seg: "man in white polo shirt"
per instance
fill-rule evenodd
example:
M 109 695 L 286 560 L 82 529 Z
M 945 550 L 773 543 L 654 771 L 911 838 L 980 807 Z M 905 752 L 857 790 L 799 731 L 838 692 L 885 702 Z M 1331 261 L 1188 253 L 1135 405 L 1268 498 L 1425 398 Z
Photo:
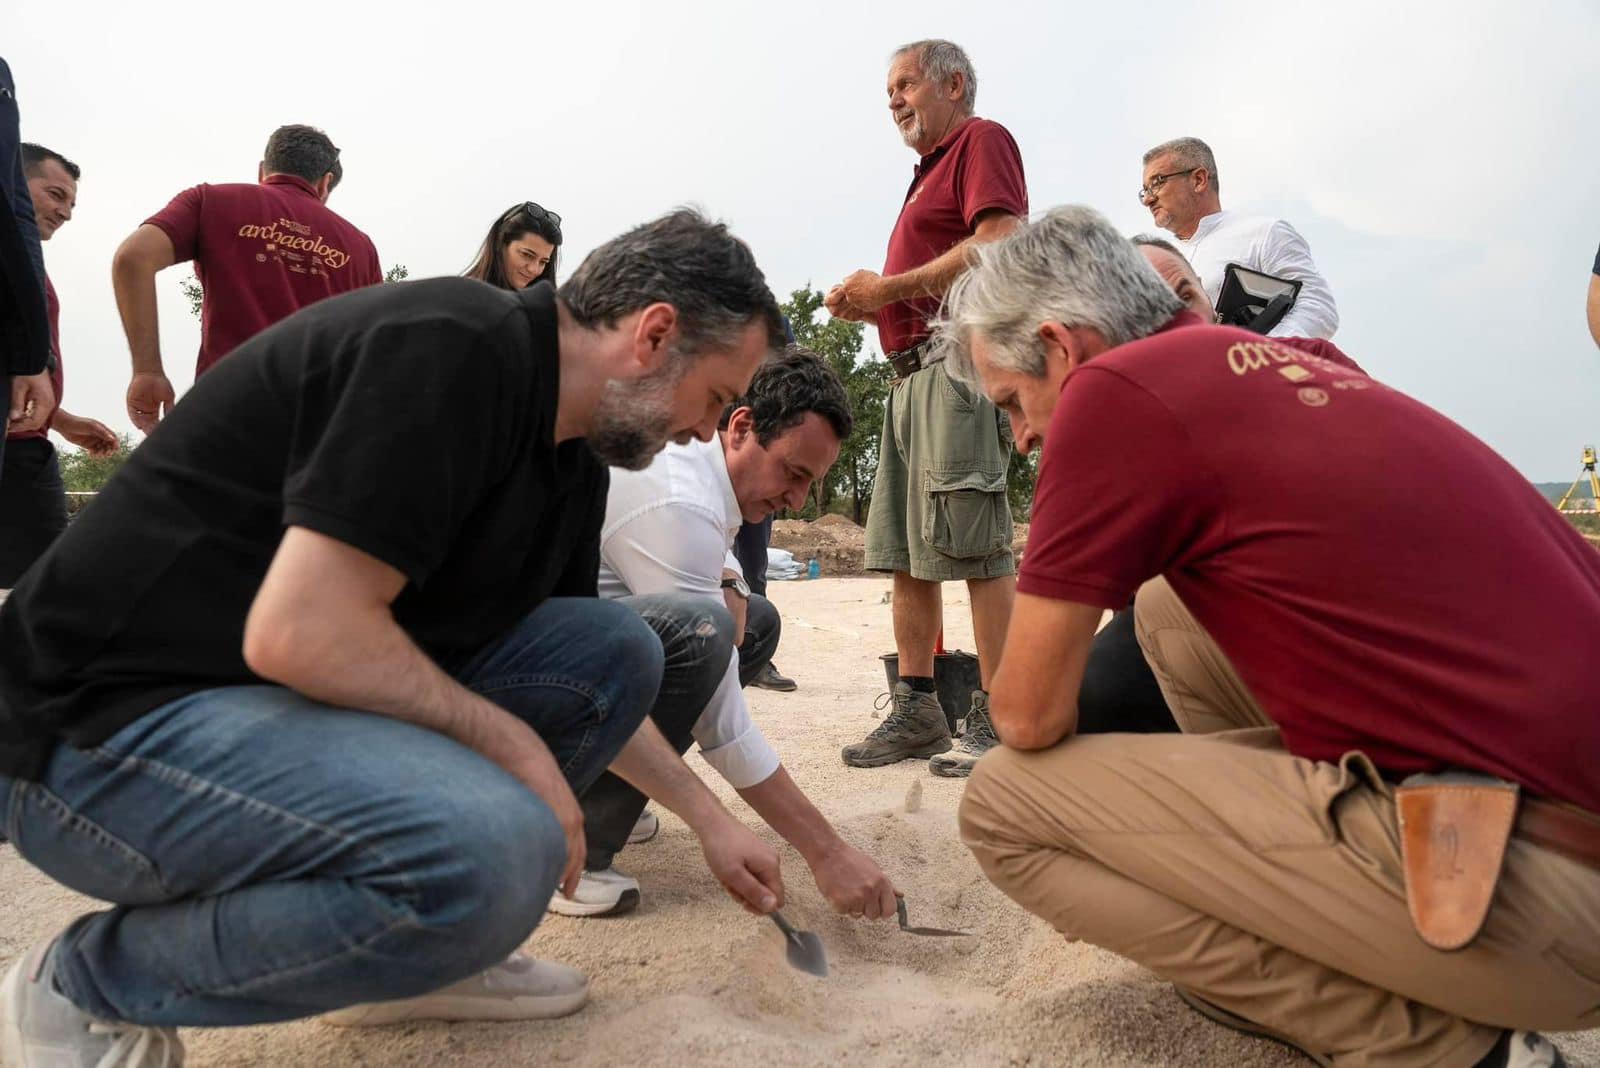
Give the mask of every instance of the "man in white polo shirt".
M 613 469 L 602 536 L 599 593 L 606 597 L 678 592 L 726 602 L 741 640 L 718 687 L 706 702 L 658 701 L 652 714 L 664 736 L 682 753 L 696 740 L 705 759 L 763 819 L 803 856 L 825 898 L 841 913 L 877 920 L 895 914 L 895 888 L 877 864 L 842 838 L 801 791 L 753 721 L 742 691 L 770 660 L 781 627 L 777 611 L 766 598 L 751 594 L 731 548 L 742 522 L 762 520 L 781 508 L 801 508 L 813 482 L 825 475 L 854 424 L 848 397 L 836 374 L 818 355 L 793 346 L 760 366 L 745 396 L 732 405 L 715 440 L 668 446 L 644 472 Z M 640 903 L 639 883 L 612 867 L 613 858 L 630 841 L 650 837 L 654 826 L 644 795 L 617 776 L 605 772 L 581 797 L 589 856 L 578 889 L 571 897 L 557 893 L 549 907 L 566 916 L 597 916 L 627 911 Z M 663 722 L 678 707 L 702 709 L 693 721 Z M 695 774 L 680 760 L 681 775 Z
M 1332 292 L 1312 259 L 1307 241 L 1285 220 L 1227 212 L 1221 208 L 1217 167 L 1211 148 L 1197 137 L 1183 137 L 1158 145 L 1144 154 L 1140 202 L 1150 211 L 1156 226 L 1174 233 L 1180 249 L 1202 281 L 1209 300 L 1216 304 L 1228 263 L 1303 283 L 1294 304 L 1271 331 L 1270 336 L 1329 339 L 1340 324 Z

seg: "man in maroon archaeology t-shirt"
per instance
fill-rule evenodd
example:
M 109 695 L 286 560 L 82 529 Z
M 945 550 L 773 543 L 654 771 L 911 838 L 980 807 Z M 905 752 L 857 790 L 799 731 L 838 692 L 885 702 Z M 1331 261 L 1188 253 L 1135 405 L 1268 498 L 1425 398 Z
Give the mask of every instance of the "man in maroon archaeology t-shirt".
M 861 742 L 845 747 L 842 759 L 851 766 L 876 767 L 910 757 L 930 757 L 933 774 L 963 776 L 994 740 L 987 721 L 987 683 L 1004 638 L 1015 586 L 1011 519 L 1005 488 L 1010 449 L 1002 417 L 982 396 L 948 377 L 924 343 L 947 288 L 965 268 L 967 250 L 1007 234 L 1027 212 L 1026 187 L 1019 148 L 1004 126 L 973 115 L 977 79 L 965 51 L 949 41 L 929 40 L 906 45 L 893 55 L 888 76 L 888 104 L 903 141 L 921 157 L 890 240 L 883 274 L 857 270 L 830 291 L 825 302 L 833 316 L 877 325 L 881 345 L 898 376 L 887 403 L 866 539 L 865 567 L 894 573 L 893 613 L 899 676 L 892 713 Z M 955 753 L 934 683 L 935 648 L 941 629 L 941 582 L 954 580 L 967 582 L 983 687 L 974 693 L 962 745 Z
M 994 247 L 951 293 L 952 373 L 979 377 L 987 395 L 1011 414 L 1019 448 L 1045 447 L 1007 647 L 992 684 L 992 717 L 1003 744 L 979 763 L 961 803 L 962 835 L 993 882 L 1062 931 L 1131 957 L 1178 985 L 1186 1001 L 1213 1019 L 1282 1036 L 1324 1063 L 1559 1065 L 1554 1049 L 1532 1029 L 1586 1029 L 1600 1016 L 1600 703 L 1592 672 L 1600 617 L 1600 557 L 1525 480 L 1487 446 L 1437 412 L 1343 364 L 1238 329 L 1201 324 L 1103 217 L 1085 208 L 1062 208 Z M 1135 592 L 1140 641 L 1184 735 L 1077 735 L 1076 695 L 1097 621 Z M 1520 786 L 1521 806 L 1499 870 L 1496 841 L 1471 841 L 1489 823 L 1449 814 L 1408 826 L 1403 864 L 1394 783 L 1419 772 L 1467 774 Z M 1463 898 L 1476 882 L 1488 918 L 1446 953 L 1430 906 L 1408 911 L 1408 889 Z M 1436 881 L 1402 873 L 1424 857 L 1439 862 Z
M 338 150 L 322 131 L 303 125 L 280 126 L 269 139 L 256 184 L 203 184 L 184 191 L 137 229 L 119 248 L 113 263 L 114 290 L 132 355 L 133 375 L 126 399 L 131 422 L 148 433 L 176 398 L 161 363 L 154 275 L 169 265 L 192 260 L 204 293 L 197 377 L 249 337 L 317 300 L 381 282 L 383 276 L 372 240 L 324 204 L 343 174 Z

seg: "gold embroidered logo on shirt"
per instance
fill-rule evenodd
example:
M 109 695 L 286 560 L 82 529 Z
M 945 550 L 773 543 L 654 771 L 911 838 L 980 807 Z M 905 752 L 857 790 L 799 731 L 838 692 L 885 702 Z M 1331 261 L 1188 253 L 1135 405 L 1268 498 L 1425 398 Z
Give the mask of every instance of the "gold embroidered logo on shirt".
M 301 261 L 305 258 L 300 253 L 309 254 L 313 266 L 312 273 L 319 273 L 315 268 L 324 266 L 336 270 L 346 265 L 351 258 L 349 253 L 326 243 L 321 235 L 313 235 L 309 227 L 291 220 L 280 218 L 274 222 L 263 224 L 245 224 L 239 228 L 237 237 L 266 241 L 266 251 L 287 254 L 289 259 Z M 291 268 L 303 272 L 304 268 Z

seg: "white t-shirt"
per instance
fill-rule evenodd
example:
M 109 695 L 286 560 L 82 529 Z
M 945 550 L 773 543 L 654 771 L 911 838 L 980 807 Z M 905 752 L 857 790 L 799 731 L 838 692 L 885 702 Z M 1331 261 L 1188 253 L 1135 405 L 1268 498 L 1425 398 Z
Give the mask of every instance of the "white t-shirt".
M 1229 262 L 1279 277 L 1303 282 L 1295 304 L 1271 332 L 1271 336 L 1331 339 L 1338 327 L 1338 313 L 1331 290 L 1316 267 L 1304 238 L 1285 220 L 1245 216 L 1222 210 L 1201 219 L 1192 237 L 1176 242 L 1201 280 L 1210 299 L 1216 303 Z
M 711 441 L 667 446 L 644 471 L 634 472 L 613 467 L 601 540 L 600 595 L 607 598 L 664 593 L 683 593 L 725 603 L 720 582 L 724 569 L 743 574 L 730 550 L 742 520 L 719 435 Z M 735 649 L 722 681 L 692 731 L 705 760 L 737 790 L 765 781 L 779 768 L 779 758 L 753 721 L 739 681 L 739 657 Z

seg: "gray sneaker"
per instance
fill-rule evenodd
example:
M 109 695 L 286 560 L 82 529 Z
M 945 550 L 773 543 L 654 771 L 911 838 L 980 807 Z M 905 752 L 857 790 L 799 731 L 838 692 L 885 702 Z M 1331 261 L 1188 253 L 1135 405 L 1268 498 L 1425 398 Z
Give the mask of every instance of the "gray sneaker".
M 908 682 L 901 681 L 895 685 L 892 697 L 893 707 L 884 720 L 861 742 L 844 747 L 841 754 L 845 764 L 856 767 L 878 767 L 910 758 L 928 757 L 949 751 L 952 742 L 944 712 L 935 694 L 914 691 Z
M 965 720 L 965 727 L 961 740 L 953 751 L 932 757 L 928 765 L 933 775 L 945 777 L 967 777 L 978 759 L 999 743 L 993 728 L 988 706 L 988 694 L 976 689 L 972 694 L 970 710 Z
M 78 1008 L 53 988 L 49 960 L 52 943 L 48 942 L 35 947 L 13 966 L 0 984 L 0 1063 L 10 1068 L 182 1068 L 185 1051 L 175 1030 L 99 1020 Z

